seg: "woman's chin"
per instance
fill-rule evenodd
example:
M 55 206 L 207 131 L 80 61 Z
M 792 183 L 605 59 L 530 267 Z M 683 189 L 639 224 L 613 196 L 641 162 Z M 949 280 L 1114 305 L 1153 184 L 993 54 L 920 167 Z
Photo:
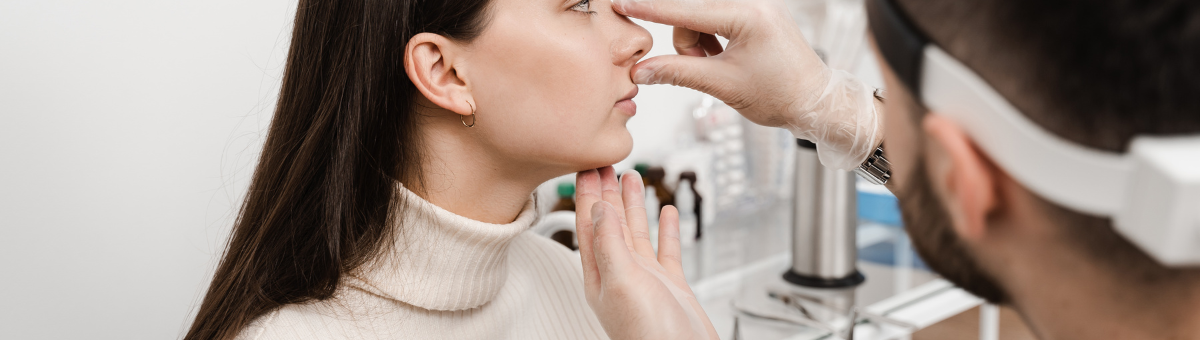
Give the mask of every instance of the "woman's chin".
M 632 137 L 627 134 L 621 138 L 615 138 L 604 143 L 595 143 L 596 147 L 584 152 L 581 156 L 587 155 L 579 159 L 577 171 L 581 171 L 598 168 L 615 164 L 625 159 L 631 153 L 633 145 Z

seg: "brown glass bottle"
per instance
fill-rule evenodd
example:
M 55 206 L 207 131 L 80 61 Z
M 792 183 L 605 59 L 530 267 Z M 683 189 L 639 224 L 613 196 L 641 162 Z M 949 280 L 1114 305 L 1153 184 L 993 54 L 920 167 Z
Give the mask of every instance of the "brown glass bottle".
M 559 199 L 550 211 L 575 211 L 575 203 L 574 199 L 575 187 L 573 183 L 564 182 L 559 184 L 557 188 Z
M 575 187 L 573 183 L 564 182 L 559 184 L 557 188 L 559 199 L 550 211 L 575 211 L 576 205 L 574 199 Z M 550 238 L 572 250 L 578 250 L 575 233 L 569 230 L 560 230 L 551 235 Z
M 659 207 L 656 208 L 661 211 L 662 207 L 669 205 L 674 205 L 674 190 L 668 189 L 664 181 L 665 175 L 665 170 L 661 167 L 656 166 L 647 169 L 645 182 L 646 186 L 653 187 L 655 188 L 655 194 L 659 201 Z

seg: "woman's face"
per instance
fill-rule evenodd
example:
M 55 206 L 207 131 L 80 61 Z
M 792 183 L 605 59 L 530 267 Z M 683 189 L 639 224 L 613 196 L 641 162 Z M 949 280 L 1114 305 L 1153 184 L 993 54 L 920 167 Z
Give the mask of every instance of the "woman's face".
M 630 77 L 630 69 L 652 47 L 651 37 L 646 30 L 612 11 L 610 0 L 496 0 L 491 0 L 490 19 L 482 33 L 467 46 L 462 77 L 476 103 L 478 124 L 473 127 L 490 153 L 503 159 L 537 166 L 543 169 L 566 173 L 613 164 L 627 156 L 632 147 L 632 139 L 625 125 L 637 110 L 631 99 L 638 92 Z

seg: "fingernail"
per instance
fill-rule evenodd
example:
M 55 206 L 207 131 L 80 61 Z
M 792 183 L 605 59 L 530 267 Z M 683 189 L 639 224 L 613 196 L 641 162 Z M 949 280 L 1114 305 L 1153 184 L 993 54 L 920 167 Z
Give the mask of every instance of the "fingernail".
M 593 221 L 593 226 L 598 226 L 604 219 L 605 215 L 605 210 L 603 205 L 606 202 L 598 202 L 592 206 L 591 212 Z
M 639 193 L 644 192 L 644 182 L 639 173 L 634 170 L 628 170 L 622 175 L 622 179 L 628 176 L 629 180 L 633 182 L 632 189 Z

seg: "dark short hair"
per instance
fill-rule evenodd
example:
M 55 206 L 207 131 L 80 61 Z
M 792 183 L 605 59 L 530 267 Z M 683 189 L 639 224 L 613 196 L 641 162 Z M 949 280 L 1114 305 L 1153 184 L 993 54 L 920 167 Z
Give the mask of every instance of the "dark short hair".
M 1068 140 L 1097 149 L 1124 152 L 1134 135 L 1200 134 L 1200 0 L 898 0 L 899 5 L 934 42 L 977 73 L 1024 114 L 1044 128 Z M 1119 270 L 1133 270 L 1146 281 L 1178 275 L 1181 271 L 1163 267 L 1115 231 L 1109 218 L 1085 215 L 1041 199 L 1047 213 L 1078 248 Z
M 1045 128 L 1069 140 L 1103 150 L 1124 151 L 1133 136 L 1140 134 L 1168 135 L 1200 133 L 1200 2 L 1183 0 L 902 0 L 900 4 L 922 30 L 941 47 L 977 72 L 1028 117 Z

